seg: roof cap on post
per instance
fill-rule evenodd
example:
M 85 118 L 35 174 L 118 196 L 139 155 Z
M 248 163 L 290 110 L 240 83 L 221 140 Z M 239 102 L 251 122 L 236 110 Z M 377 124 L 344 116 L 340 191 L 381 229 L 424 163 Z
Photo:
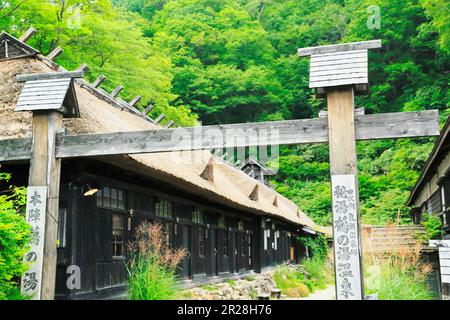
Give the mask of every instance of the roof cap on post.
M 17 103 L 15 111 L 32 111 L 53 110 L 58 111 L 63 113 L 65 117 L 79 117 L 80 115 L 73 79 L 83 77 L 83 72 L 79 70 L 72 72 L 41 73 L 18 75 L 16 81 L 25 83 Z
M 299 57 L 307 56 L 311 56 L 310 69 L 310 82 L 309 87 L 316 89 L 317 95 L 324 95 L 326 87 L 333 87 L 351 85 L 355 87 L 355 92 L 359 94 L 364 94 L 368 92 L 368 49 L 381 48 L 381 40 L 370 40 L 372 41 L 357 42 L 297 49 Z

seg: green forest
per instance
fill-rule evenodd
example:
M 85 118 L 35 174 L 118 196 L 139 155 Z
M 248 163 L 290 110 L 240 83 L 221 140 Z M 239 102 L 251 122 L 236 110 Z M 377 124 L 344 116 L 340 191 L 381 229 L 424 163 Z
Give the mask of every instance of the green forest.
M 450 44 L 450 2 L 445 0 L 167 0 L 36 0 L 10 0 L 0 3 L 0 28 L 18 37 L 31 25 L 39 31 L 29 43 L 46 55 L 59 45 L 65 51 L 56 61 L 70 71 L 85 61 L 90 69 L 86 77 L 92 81 L 101 73 L 107 77 L 103 87 L 109 91 L 119 84 L 124 84 L 121 98 L 130 99 L 137 94 L 143 97 L 140 108 L 153 104 L 152 117 L 162 112 L 181 126 L 291 119 L 313 118 L 326 108 L 324 100 L 316 98 L 313 91 L 308 88 L 309 61 L 296 56 L 297 48 L 345 42 L 382 39 L 383 48 L 369 53 L 370 95 L 356 97 L 356 107 L 365 107 L 366 113 L 377 113 L 439 109 L 442 124 L 450 113 L 448 81 Z M 407 198 L 433 145 L 433 138 L 402 140 L 383 140 L 358 143 L 358 163 L 362 220 L 366 223 L 381 224 L 392 221 L 408 222 Z M 305 212 L 319 224 L 327 225 L 332 221 L 327 144 L 280 147 L 278 174 L 271 181 L 277 190 L 291 199 Z M 373 23 L 374 8 L 378 8 L 381 18 L 378 25 Z

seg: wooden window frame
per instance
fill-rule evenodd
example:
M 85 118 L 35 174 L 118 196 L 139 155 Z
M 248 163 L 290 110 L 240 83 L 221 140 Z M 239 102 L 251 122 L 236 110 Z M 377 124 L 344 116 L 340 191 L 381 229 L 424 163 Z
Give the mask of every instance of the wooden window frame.
M 125 250 L 125 237 L 126 231 L 125 224 L 126 218 L 124 214 L 118 212 L 114 212 L 111 217 L 112 221 L 112 258 L 115 259 L 123 259 L 126 257 Z M 114 216 L 118 216 L 122 222 L 122 226 L 123 227 L 119 228 L 114 225 Z M 115 231 L 117 231 L 118 229 L 121 234 L 121 241 L 116 241 L 114 237 L 115 237 Z M 121 255 L 117 255 L 115 251 L 117 243 L 118 245 L 119 243 L 121 247 L 120 252 L 121 250 Z
M 66 248 L 66 244 L 67 224 L 67 208 L 59 208 L 58 213 L 59 217 L 58 218 L 57 239 L 57 248 L 61 249 Z
M 107 186 L 102 186 L 96 194 L 96 206 L 100 208 L 119 210 L 126 210 L 126 201 L 125 190 L 113 187 Z M 113 193 L 115 197 L 113 200 Z M 108 198 L 108 201 L 104 200 Z
M 204 227 L 200 226 L 198 228 L 198 256 L 201 258 L 205 258 L 206 254 L 206 230 L 208 230 Z
M 204 225 L 204 214 L 201 210 L 197 209 L 194 209 L 192 213 L 192 222 L 199 225 Z

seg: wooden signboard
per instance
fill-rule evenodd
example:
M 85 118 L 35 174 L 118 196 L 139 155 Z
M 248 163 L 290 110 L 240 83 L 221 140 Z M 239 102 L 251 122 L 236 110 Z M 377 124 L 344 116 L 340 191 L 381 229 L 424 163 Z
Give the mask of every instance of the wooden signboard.
M 335 263 L 336 291 L 338 300 L 362 300 L 362 294 L 361 271 L 358 222 L 357 197 L 355 186 L 355 182 L 356 176 L 352 174 L 347 175 L 332 175 L 331 180 L 332 185 L 333 211 L 333 232 L 335 241 L 334 245 Z
M 43 263 L 46 209 L 47 187 L 45 186 L 28 186 L 27 191 L 26 216 L 26 220 L 30 225 L 31 230 L 30 247 L 29 251 L 25 254 L 24 259 L 25 263 L 29 265 L 29 268 L 22 277 L 21 286 L 21 291 L 22 295 L 31 296 L 31 299 L 40 300 L 41 296 L 42 271 Z

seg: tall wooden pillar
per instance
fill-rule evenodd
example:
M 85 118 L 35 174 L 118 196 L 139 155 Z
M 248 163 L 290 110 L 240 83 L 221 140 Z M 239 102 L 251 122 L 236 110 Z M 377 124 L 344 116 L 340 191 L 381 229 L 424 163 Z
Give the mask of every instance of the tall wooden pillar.
M 57 241 L 59 206 L 59 197 L 61 166 L 61 160 L 56 158 L 56 135 L 63 127 L 63 117 L 76 117 L 80 116 L 73 79 L 83 77 L 83 71 L 68 72 L 41 73 L 18 75 L 16 81 L 25 83 L 16 105 L 16 111 L 28 111 L 33 113 L 32 122 L 32 152 L 30 162 L 28 195 L 27 200 L 27 220 L 32 229 L 29 252 L 25 253 L 24 259 L 31 263 L 29 270 L 22 276 L 22 294 L 31 295 L 33 299 L 54 300 L 56 276 L 57 256 Z M 45 196 L 46 202 L 42 201 Z M 40 207 L 36 208 L 39 202 Z
M 37 111 L 33 112 L 32 128 L 33 138 L 32 155 L 30 163 L 29 180 L 29 186 L 47 186 L 47 192 L 45 222 L 44 247 L 41 291 L 40 298 L 44 300 L 50 300 L 54 299 L 56 275 L 57 255 L 57 241 L 59 198 L 61 160 L 55 158 L 55 148 L 56 132 L 63 127 L 63 114 L 58 111 L 48 110 L 50 111 Z
M 333 224 L 333 235 L 336 288 L 336 300 L 360 300 L 364 298 L 360 233 L 356 141 L 354 113 L 354 99 L 355 91 L 359 94 L 368 94 L 368 49 L 381 48 L 381 40 L 373 40 L 371 41 L 357 42 L 298 49 L 298 56 L 311 56 L 310 67 L 310 80 L 309 87 L 315 89 L 318 96 L 322 97 L 326 96 L 328 107 L 328 125 Z
M 350 299 L 361 300 L 364 296 L 363 287 L 359 213 L 359 203 L 357 165 L 354 113 L 354 91 L 351 85 L 327 89 L 329 137 L 329 148 L 332 200 L 334 245 L 336 286 L 336 299 Z

